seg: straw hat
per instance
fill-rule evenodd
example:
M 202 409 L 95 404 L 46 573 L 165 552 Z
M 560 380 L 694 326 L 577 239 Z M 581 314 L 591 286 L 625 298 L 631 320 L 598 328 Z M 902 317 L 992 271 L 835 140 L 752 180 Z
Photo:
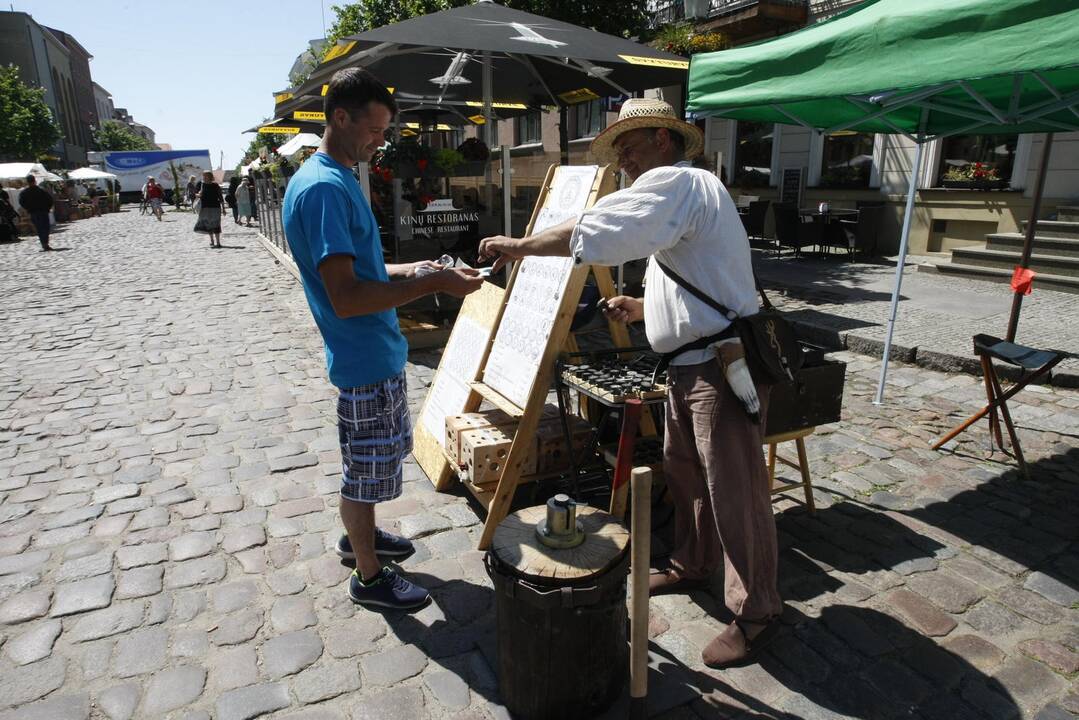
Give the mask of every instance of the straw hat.
M 659 99 L 643 98 L 630 98 L 623 104 L 617 121 L 598 135 L 591 144 L 591 151 L 600 163 L 617 164 L 618 154 L 613 146 L 618 137 L 626 132 L 642 128 L 665 128 L 679 133 L 685 139 L 685 159 L 690 159 L 700 154 L 703 149 L 703 133 L 699 128 L 678 118 L 672 106 L 668 103 Z

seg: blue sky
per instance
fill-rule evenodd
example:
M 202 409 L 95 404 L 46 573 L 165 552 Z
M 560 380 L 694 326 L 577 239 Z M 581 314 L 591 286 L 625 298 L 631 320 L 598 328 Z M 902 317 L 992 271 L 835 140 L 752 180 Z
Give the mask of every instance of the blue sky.
M 224 151 L 224 168 L 234 167 L 252 137 L 241 132 L 273 113 L 272 93 L 288 86 L 287 74 L 296 56 L 306 48 L 308 40 L 323 37 L 323 6 L 327 25 L 334 20 L 331 4 L 346 5 L 346 0 L 216 0 L 147 1 L 105 0 L 5 0 L 2 8 L 30 13 L 39 23 L 71 33 L 94 57 L 90 64 L 93 79 L 111 93 L 116 107 L 126 107 L 136 120 L 154 128 L 158 142 L 169 143 L 176 149 L 209 149 L 215 166 Z

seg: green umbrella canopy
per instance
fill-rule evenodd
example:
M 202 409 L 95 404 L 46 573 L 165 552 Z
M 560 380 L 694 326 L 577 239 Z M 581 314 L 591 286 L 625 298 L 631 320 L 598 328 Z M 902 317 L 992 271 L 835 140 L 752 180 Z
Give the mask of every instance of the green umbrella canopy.
M 693 56 L 690 69 L 688 112 L 698 117 L 712 115 L 737 119 L 802 125 L 827 131 L 848 130 L 930 136 L 1079 130 L 1079 2 L 1070 0 L 869 0 L 857 8 L 788 35 L 745 47 Z

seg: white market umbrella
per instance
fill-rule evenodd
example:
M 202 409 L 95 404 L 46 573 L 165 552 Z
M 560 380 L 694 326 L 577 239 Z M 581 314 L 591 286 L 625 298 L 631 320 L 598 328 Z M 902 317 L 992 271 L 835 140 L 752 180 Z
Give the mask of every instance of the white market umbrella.
M 277 154 L 290 159 L 305 148 L 312 147 L 318 147 L 321 143 L 321 137 L 313 133 L 300 133 L 290 139 L 277 148 Z
M 63 178 L 49 171 L 40 163 L 24 163 L 6 163 L 0 164 L 0 180 L 21 180 L 26 178 L 27 176 L 32 175 L 39 181 L 45 181 L 62 182 Z
M 79 168 L 68 173 L 68 178 L 72 180 L 82 181 L 103 180 L 118 180 L 118 176 L 114 174 L 90 168 Z

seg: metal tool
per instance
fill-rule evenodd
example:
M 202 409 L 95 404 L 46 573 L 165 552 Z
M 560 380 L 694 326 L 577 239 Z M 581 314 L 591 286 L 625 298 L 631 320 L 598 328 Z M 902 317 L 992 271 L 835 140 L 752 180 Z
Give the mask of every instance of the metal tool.
M 564 494 L 558 494 L 548 500 L 546 506 L 546 517 L 536 525 L 536 534 L 541 543 L 548 547 L 563 549 L 575 547 L 584 542 L 585 536 L 582 526 L 576 519 L 576 511 L 577 503 Z

